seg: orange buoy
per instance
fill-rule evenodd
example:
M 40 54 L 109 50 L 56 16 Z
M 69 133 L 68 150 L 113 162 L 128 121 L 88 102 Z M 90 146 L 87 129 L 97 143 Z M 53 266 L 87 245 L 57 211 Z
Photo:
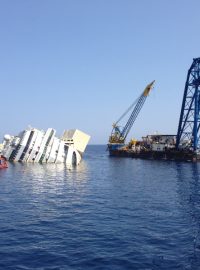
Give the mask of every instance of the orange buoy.
M 0 158 L 0 169 L 8 168 L 8 163 L 5 157 L 1 155 Z

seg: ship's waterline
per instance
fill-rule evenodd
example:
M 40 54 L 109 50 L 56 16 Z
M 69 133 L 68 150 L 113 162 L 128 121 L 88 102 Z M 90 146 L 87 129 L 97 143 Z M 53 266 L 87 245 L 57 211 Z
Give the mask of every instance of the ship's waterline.
M 61 138 L 55 137 L 56 130 L 52 128 L 48 128 L 46 132 L 42 130 L 35 128 L 29 127 L 15 136 L 5 135 L 4 138 L 1 151 L 3 156 L 10 161 L 16 162 L 49 163 L 63 163 L 71 165 L 78 165 L 82 158 L 82 156 L 89 141 L 90 136 L 83 132 L 77 129 L 73 130 L 65 130 Z

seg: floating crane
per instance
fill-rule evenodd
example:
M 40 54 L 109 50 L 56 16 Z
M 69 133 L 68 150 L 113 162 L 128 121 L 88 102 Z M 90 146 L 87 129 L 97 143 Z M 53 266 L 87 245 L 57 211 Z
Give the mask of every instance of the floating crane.
M 134 123 L 139 113 L 142 108 L 147 97 L 149 93 L 153 87 L 155 81 L 153 81 L 149 84 L 148 84 L 138 99 L 135 100 L 131 105 L 113 125 L 113 128 L 111 134 L 109 138 L 108 148 L 110 151 L 110 154 L 112 150 L 116 150 L 124 146 L 126 138 Z M 132 110 L 132 112 L 127 122 L 124 127 L 120 128 L 121 127 L 117 124 Z
M 178 128 L 177 135 L 148 135 L 144 137 L 142 142 L 137 142 L 137 146 L 134 140 L 125 148 L 125 140 L 141 109 L 154 83 L 154 81 L 147 86 L 141 95 L 128 109 L 113 126 L 113 130 L 109 139 L 108 148 L 111 156 L 150 159 L 183 161 L 200 162 L 200 58 L 193 58 L 193 62 L 188 71 L 187 77 L 185 85 L 181 110 Z M 119 122 L 130 110 L 133 110 L 125 126 L 121 129 L 118 124 Z

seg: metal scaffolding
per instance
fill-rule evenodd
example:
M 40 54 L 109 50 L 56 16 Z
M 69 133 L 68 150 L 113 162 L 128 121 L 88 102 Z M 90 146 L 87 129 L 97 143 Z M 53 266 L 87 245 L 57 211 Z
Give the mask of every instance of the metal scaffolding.
M 179 149 L 182 147 L 187 147 L 193 150 L 193 151 L 197 151 L 200 147 L 200 142 L 199 140 L 200 136 L 199 132 L 200 126 L 200 58 L 195 58 L 189 70 L 188 71 L 183 98 L 182 106 L 180 116 L 178 129 L 177 133 L 176 148 Z

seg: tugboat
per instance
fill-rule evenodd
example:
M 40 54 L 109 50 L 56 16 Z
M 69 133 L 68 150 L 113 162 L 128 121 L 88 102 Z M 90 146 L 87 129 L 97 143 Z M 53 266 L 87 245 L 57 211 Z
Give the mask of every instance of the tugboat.
M 4 156 L 0 155 L 0 169 L 8 168 L 8 164 L 7 160 Z

